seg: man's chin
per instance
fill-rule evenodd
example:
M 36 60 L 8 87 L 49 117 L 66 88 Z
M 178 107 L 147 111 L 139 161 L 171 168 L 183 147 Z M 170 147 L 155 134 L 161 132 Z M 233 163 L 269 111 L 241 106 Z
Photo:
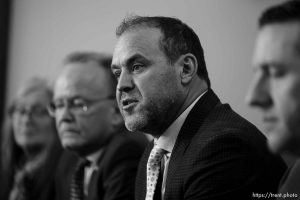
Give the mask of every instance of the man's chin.
M 127 129 L 131 132 L 137 132 L 142 131 L 143 128 L 140 123 L 136 122 L 128 121 L 130 122 L 125 122 L 125 125 Z
M 152 135 L 157 135 L 155 134 L 159 132 L 159 122 L 158 124 L 156 120 L 151 120 L 154 118 L 150 116 L 152 115 L 143 114 L 140 113 L 136 114 L 128 116 L 124 116 L 125 125 L 128 130 L 132 132 L 141 132 L 146 133 Z
M 147 124 L 147 121 L 142 117 L 135 117 L 131 116 L 126 118 L 125 119 L 125 125 L 128 130 L 132 132 L 145 132 L 144 130 Z
M 273 133 L 268 134 L 268 146 L 271 152 L 275 153 L 276 154 L 282 153 L 287 151 L 289 147 L 289 139 L 282 133 L 273 132 Z
M 75 139 L 77 138 L 73 138 L 69 137 L 70 138 L 63 138 L 62 140 L 62 144 L 63 148 L 71 151 L 77 151 L 77 150 L 82 148 L 82 144 L 77 140 Z
M 273 141 L 268 140 L 268 147 L 271 152 L 277 154 L 281 152 L 282 150 L 281 145 L 277 143 L 276 143 Z

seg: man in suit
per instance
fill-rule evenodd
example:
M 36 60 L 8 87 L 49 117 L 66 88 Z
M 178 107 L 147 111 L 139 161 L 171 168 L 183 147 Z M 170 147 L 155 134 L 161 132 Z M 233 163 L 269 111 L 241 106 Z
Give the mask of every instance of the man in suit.
M 259 108 L 263 115 L 263 119 L 268 135 L 268 146 L 273 152 L 280 153 L 287 152 L 291 155 L 298 157 L 300 156 L 300 1 L 288 1 L 272 7 L 263 12 L 259 20 L 259 31 L 254 52 L 253 62 L 254 70 L 254 78 L 248 92 L 247 101 L 250 105 Z M 280 192 L 282 195 L 288 193 L 293 194 L 297 194 L 298 198 L 300 197 L 300 161 L 297 162 L 286 175 L 281 187 Z
M 285 169 L 285 165 L 281 159 L 271 154 L 265 146 L 266 139 L 254 126 L 233 111 L 228 104 L 222 104 L 217 96 L 210 87 L 210 82 L 205 64 L 203 52 L 199 39 L 192 29 L 178 19 L 166 17 L 143 17 L 135 16 L 125 19 L 117 29 L 118 40 L 113 54 L 112 71 L 118 81 L 116 97 L 127 128 L 131 131 L 141 131 L 152 135 L 154 140 L 145 151 L 140 163 L 136 183 L 136 200 L 163 199 L 167 200 L 216 199 L 251 199 L 258 193 L 275 192 L 280 179 Z
M 138 163 L 147 141 L 143 134 L 137 138 L 127 134 L 122 117 L 119 112 L 117 104 L 115 100 L 115 92 L 116 82 L 113 77 L 110 70 L 111 56 L 104 55 L 91 52 L 78 52 L 70 55 L 65 61 L 64 66 L 55 83 L 54 92 L 54 99 L 52 103 L 49 107 L 50 112 L 55 118 L 61 142 L 64 148 L 68 150 L 63 157 L 58 171 L 57 192 L 57 198 L 62 200 L 73 199 L 104 200 L 121 200 L 134 198 L 134 184 Z M 77 154 L 71 155 L 70 151 Z

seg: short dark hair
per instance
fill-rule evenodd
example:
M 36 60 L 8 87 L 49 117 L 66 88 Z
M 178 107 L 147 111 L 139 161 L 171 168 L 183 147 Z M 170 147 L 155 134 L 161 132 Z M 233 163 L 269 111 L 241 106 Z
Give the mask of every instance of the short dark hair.
M 270 25 L 276 23 L 282 23 L 295 22 L 299 23 L 299 27 L 300 25 L 300 1 L 298 0 L 291 0 L 286 2 L 285 2 L 271 7 L 264 11 L 259 19 L 259 27 L 260 29 L 267 25 Z M 300 35 L 295 45 L 295 47 L 298 53 L 300 52 Z
M 207 83 L 208 87 L 210 87 L 210 82 L 207 71 L 205 62 L 203 49 L 199 39 L 195 32 L 187 25 L 178 19 L 169 17 L 156 16 L 152 17 L 142 16 L 131 16 L 125 18 L 121 24 L 117 27 L 116 34 L 118 38 L 125 32 L 129 30 L 133 29 L 137 27 L 144 27 L 159 28 L 162 34 L 162 37 L 159 44 L 161 49 L 165 54 L 167 58 L 171 64 L 175 62 L 182 54 L 191 53 L 196 57 L 198 64 L 198 69 L 197 73 L 200 78 L 204 79 Z
M 111 69 L 112 55 L 108 54 L 99 53 L 95 52 L 74 52 L 70 54 L 69 54 L 64 61 L 64 64 L 77 63 L 81 63 L 94 62 L 98 64 L 99 66 L 104 68 L 107 72 L 109 74 L 111 83 L 112 89 L 115 89 L 117 85 L 117 81 L 111 71 Z
M 298 0 L 291 0 L 271 7 L 267 9 L 264 11 L 259 19 L 259 28 L 261 28 L 265 26 L 266 25 L 276 23 L 283 23 L 287 22 L 296 21 L 300 22 L 300 1 Z

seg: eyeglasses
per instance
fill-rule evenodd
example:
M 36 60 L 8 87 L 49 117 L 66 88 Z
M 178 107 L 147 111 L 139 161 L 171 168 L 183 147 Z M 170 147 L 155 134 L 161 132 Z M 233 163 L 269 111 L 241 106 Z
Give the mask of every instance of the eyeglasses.
M 54 117 L 60 112 L 64 109 L 69 108 L 67 109 L 73 113 L 73 114 L 82 115 L 89 112 L 90 109 L 91 111 L 91 107 L 96 104 L 106 100 L 114 100 L 115 98 L 114 94 L 106 97 L 95 100 L 90 100 L 82 98 L 62 99 L 58 99 L 51 102 L 48 106 L 48 111 L 50 115 L 50 116 Z
M 37 118 L 40 118 L 48 116 L 49 118 L 49 114 L 46 107 L 40 106 L 35 106 L 29 107 L 21 106 L 15 105 L 17 106 L 12 107 L 10 113 L 14 115 L 21 116 L 25 116 L 25 115 Z

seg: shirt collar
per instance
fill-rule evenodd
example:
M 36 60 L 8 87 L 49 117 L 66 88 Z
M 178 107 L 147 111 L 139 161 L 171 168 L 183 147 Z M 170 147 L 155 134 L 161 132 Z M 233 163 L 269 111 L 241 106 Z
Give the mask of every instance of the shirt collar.
M 189 107 L 185 109 L 185 111 L 181 113 L 179 117 L 172 123 L 158 139 L 154 139 L 154 142 L 158 147 L 163 149 L 167 151 L 168 152 L 167 155 L 170 156 L 170 154 L 171 154 L 176 141 L 177 137 L 184 122 L 187 116 L 194 106 L 198 101 L 207 91 L 205 91 L 194 100 L 193 103 L 189 105 Z
M 98 165 L 98 161 L 101 156 L 103 152 L 103 148 L 101 148 L 101 149 L 87 156 L 87 157 L 85 158 L 91 162 L 91 167 L 94 167 L 92 168 L 96 167 L 96 169 Z

